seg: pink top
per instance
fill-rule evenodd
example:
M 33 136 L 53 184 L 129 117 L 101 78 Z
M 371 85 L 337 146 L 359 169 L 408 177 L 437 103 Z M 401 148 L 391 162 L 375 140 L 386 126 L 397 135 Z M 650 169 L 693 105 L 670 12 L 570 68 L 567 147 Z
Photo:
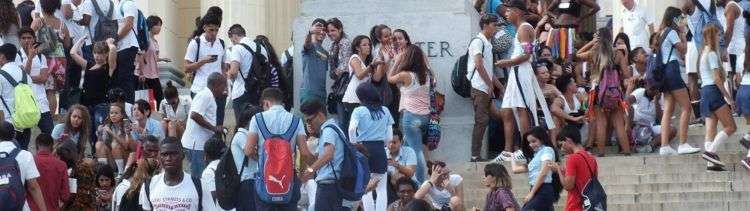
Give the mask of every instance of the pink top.
M 399 111 L 407 110 L 411 113 L 419 115 L 428 115 L 430 112 L 429 82 L 429 76 L 426 84 L 420 85 L 415 73 L 409 72 L 410 77 L 411 75 L 412 84 L 408 86 L 403 86 L 399 87 L 401 94 L 401 100 L 399 106 Z
M 151 39 L 150 44 L 148 50 L 144 54 L 145 60 L 144 58 L 145 63 L 141 63 L 140 66 L 143 72 L 143 76 L 149 79 L 155 79 L 159 77 L 158 60 L 158 55 L 159 47 L 158 43 L 155 39 Z M 135 75 L 139 75 L 136 70 Z

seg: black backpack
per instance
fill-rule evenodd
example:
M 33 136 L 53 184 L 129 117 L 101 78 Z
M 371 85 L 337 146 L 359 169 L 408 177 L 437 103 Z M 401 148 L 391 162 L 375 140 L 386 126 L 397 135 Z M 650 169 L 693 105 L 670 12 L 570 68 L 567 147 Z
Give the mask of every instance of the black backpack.
M 191 175 L 191 179 L 196 189 L 198 196 L 198 209 L 199 211 L 203 211 L 203 203 L 202 205 L 203 194 L 201 182 L 200 178 Z M 146 194 L 147 199 L 153 208 L 153 204 L 150 200 L 150 187 L 151 179 L 153 178 L 149 178 L 143 183 Z M 185 179 L 187 178 L 182 178 Z
M 136 211 L 143 211 L 143 210 L 139 203 L 139 195 L 140 187 L 137 188 L 138 193 L 134 193 L 131 198 L 127 192 L 122 196 L 120 200 L 120 204 L 118 207 L 119 210 Z
M 33 20 L 32 13 L 35 8 L 35 4 L 34 1 L 28 0 L 22 2 L 17 5 L 17 11 L 19 15 L 22 28 L 23 27 L 30 27 L 31 24 Z
M 274 74 L 276 69 L 261 52 L 261 46 L 263 45 L 256 41 L 255 42 L 256 47 L 254 50 L 244 43 L 239 44 L 252 54 L 253 60 L 249 70 L 247 76 L 243 75 L 241 70 L 240 74 L 243 79 L 245 83 L 245 89 L 247 93 L 251 93 L 251 96 L 260 97 L 261 92 L 265 89 L 273 86 L 274 75 L 278 75 L 278 73 Z M 255 99 L 251 99 L 251 102 L 258 102 Z
M 471 96 L 471 90 L 472 88 L 470 79 L 466 77 L 468 73 L 467 65 L 470 59 L 468 48 L 466 54 L 460 57 L 454 65 L 451 76 L 451 84 L 455 93 L 462 97 L 467 98 Z M 469 78 L 473 78 L 476 73 L 476 70 L 474 70 Z M 469 47 L 472 42 L 479 38 L 474 38 L 469 42 Z M 482 41 L 482 52 L 484 52 L 484 44 Z
M 585 156 L 579 154 L 583 160 L 586 164 L 591 174 L 591 178 L 587 181 L 582 190 L 581 195 L 582 202 L 584 211 L 602 211 L 607 210 L 607 196 L 605 191 L 601 184 L 598 180 L 597 176 L 588 163 Z
M 26 190 L 23 183 L 20 173 L 20 166 L 16 159 L 16 158 L 21 151 L 21 149 L 17 147 L 10 152 L 0 152 L 0 175 L 2 175 L 5 180 L 4 184 L 0 185 L 0 202 L 0 210 L 21 210 L 24 206 Z
M 219 206 L 223 209 L 230 210 L 236 208 L 239 200 L 239 191 L 241 179 L 241 176 L 248 161 L 248 157 L 244 156 L 241 169 L 238 175 L 238 173 L 230 146 L 226 152 L 222 155 L 215 171 L 215 178 L 216 196 Z M 239 133 L 242 131 L 236 131 Z
M 288 49 L 284 51 L 285 58 L 287 58 L 285 63 L 283 64 L 279 75 L 280 81 L 279 85 L 284 92 L 285 96 L 284 102 L 286 106 L 287 110 L 289 110 L 293 104 L 293 81 L 294 73 L 293 62 L 293 58 L 290 53 Z
M 94 42 L 103 41 L 109 38 L 117 39 L 117 32 L 119 28 L 117 20 L 114 20 L 113 17 L 114 4 L 112 1 L 108 1 L 110 5 L 107 14 L 104 14 L 97 0 L 92 0 L 93 5 L 96 13 L 99 17 L 94 29 L 94 33 L 93 40 Z

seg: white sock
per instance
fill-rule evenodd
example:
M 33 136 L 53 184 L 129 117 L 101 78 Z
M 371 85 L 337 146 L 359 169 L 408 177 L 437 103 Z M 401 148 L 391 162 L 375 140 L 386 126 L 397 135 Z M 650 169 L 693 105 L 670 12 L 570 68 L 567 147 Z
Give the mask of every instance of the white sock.
M 106 164 L 108 163 L 107 158 L 97 158 L 97 162 L 102 164 Z
M 729 137 L 724 131 L 720 131 L 716 136 L 714 139 L 714 143 L 710 146 L 709 152 L 715 153 L 718 147 L 719 146 Z
M 750 150 L 748 150 L 748 153 L 746 157 L 750 157 Z
M 124 160 L 122 159 L 115 159 L 115 162 L 117 166 L 118 172 L 122 173 L 124 170 Z
M 704 150 L 708 150 L 712 144 L 714 142 L 710 141 L 705 141 L 704 144 Z

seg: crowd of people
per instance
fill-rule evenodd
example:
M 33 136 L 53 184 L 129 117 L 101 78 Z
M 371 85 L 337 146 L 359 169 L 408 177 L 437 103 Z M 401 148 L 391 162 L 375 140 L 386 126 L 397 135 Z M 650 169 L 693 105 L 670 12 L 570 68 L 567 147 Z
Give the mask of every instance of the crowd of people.
M 157 38 L 163 22 L 158 16 L 145 16 L 133 0 L 26 0 L 16 6 L 9 0 L 0 0 L 0 98 L 3 102 L 0 118 L 0 210 L 353 210 L 552 210 L 563 189 L 569 191 L 565 210 L 578 210 L 602 204 L 595 195 L 581 196 L 596 179 L 598 168 L 594 155 L 603 156 L 610 141 L 625 155 L 657 152 L 662 155 L 691 154 L 702 151 L 686 142 L 690 123 L 704 123 L 706 132 L 703 156 L 710 171 L 723 171 L 724 165 L 716 152 L 737 130 L 733 114 L 745 117 L 750 125 L 750 83 L 745 32 L 750 31 L 750 1 L 710 0 L 683 0 L 680 8 L 668 7 L 659 26 L 634 0 L 620 0 L 624 8 L 619 29 L 601 28 L 589 33 L 583 32 L 581 22 L 597 14 L 601 7 L 593 0 L 475 0 L 481 31 L 470 40 L 465 60 L 459 60 L 451 80 L 465 83 L 466 87 L 452 83 L 455 93 L 471 99 L 474 112 L 470 162 L 493 161 L 485 166 L 483 183 L 489 190 L 484 207 L 466 204 L 462 176 L 452 172 L 445 162 L 431 159 L 430 152 L 439 146 L 443 94 L 435 91 L 436 79 L 427 56 L 418 45 L 413 44 L 407 31 L 381 24 L 372 27 L 368 35 L 348 36 L 340 19 L 314 19 L 300 49 L 288 48 L 280 58 L 266 36 L 248 37 L 245 28 L 237 23 L 227 28 L 228 43 L 218 37 L 223 15 L 220 7 L 212 7 L 196 21 L 196 29 L 187 42 L 183 71 L 190 80 L 190 95 L 180 96 L 176 81 L 160 82 L 158 62 L 172 62 L 160 56 Z M 487 130 L 502 130 L 501 153 L 491 160 L 480 156 Z M 528 173 L 529 192 L 519 203 L 513 195 L 510 174 Z M 291 80 L 294 56 L 301 60 L 301 88 L 293 98 Z M 235 123 L 224 124 L 227 104 L 234 110 Z M 750 132 L 738 141 L 750 149 Z M 32 127 L 40 130 L 30 148 Z M 740 164 L 750 170 L 750 153 Z M 292 113 L 293 100 L 299 100 L 299 113 Z M 675 137 L 680 141 L 675 150 L 670 144 Z M 329 77 L 334 83 L 328 90 L 325 84 Z M 509 160 L 511 169 L 506 169 L 501 162 Z M 501 126 L 489 126 L 491 121 L 501 122 Z

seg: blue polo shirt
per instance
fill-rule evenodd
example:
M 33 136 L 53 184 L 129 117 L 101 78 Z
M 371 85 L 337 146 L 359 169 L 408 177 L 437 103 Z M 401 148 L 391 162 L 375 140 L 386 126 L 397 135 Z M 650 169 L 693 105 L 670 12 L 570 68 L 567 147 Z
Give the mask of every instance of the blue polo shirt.
M 542 146 L 539 150 L 535 152 L 533 157 L 531 161 L 529 162 L 528 167 L 528 171 L 529 185 L 534 186 L 539 175 L 540 174 L 544 164 L 542 163 L 545 161 L 549 161 L 554 162 L 555 156 L 554 150 L 550 147 L 546 146 Z M 552 183 L 552 173 L 548 172 L 544 179 L 544 183 Z
M 352 125 L 351 121 L 352 122 L 357 122 L 356 135 L 356 140 L 361 142 L 364 141 L 383 141 L 390 140 L 387 134 L 387 130 L 394 124 L 394 120 L 389 111 L 387 107 L 383 106 L 382 107 L 383 114 L 380 119 L 373 119 L 370 111 L 367 107 L 363 106 L 359 106 L 353 110 L 351 116 L 351 120 L 350 125 Z
M 336 175 L 340 175 L 341 168 L 341 164 L 344 158 L 344 144 L 345 140 L 342 139 L 343 133 L 343 129 L 337 132 L 332 128 L 326 126 L 332 125 L 334 127 L 339 128 L 335 120 L 336 119 L 329 119 L 321 125 L 321 134 L 316 152 L 318 156 L 322 156 L 326 145 L 333 145 L 335 150 L 334 151 L 334 155 L 332 160 L 318 170 L 315 180 L 317 182 L 331 180 L 335 180 L 334 171 L 335 169 Z

